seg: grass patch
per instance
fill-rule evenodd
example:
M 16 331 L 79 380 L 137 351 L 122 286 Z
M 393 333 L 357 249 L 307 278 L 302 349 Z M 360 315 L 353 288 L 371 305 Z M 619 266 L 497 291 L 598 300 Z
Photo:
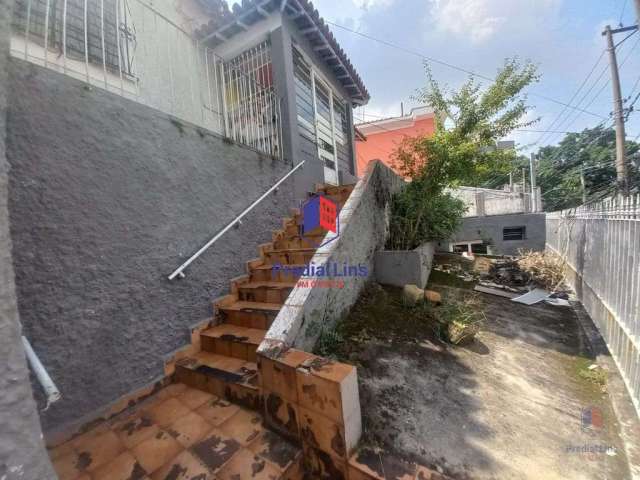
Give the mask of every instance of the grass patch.
M 375 282 L 367 286 L 346 318 L 336 324 L 335 329 L 322 329 L 314 349 L 315 354 L 341 361 L 354 361 L 352 354 L 371 342 L 380 342 L 390 344 L 420 343 L 425 340 L 449 342 L 450 338 L 448 328 L 449 324 L 456 324 L 467 333 L 469 327 L 474 328 L 485 318 L 480 297 L 475 294 L 449 292 L 443 295 L 443 305 L 436 306 L 428 302 L 420 303 L 413 307 L 406 306 L 403 302 L 401 288 L 381 286 Z
M 579 378 L 599 388 L 602 392 L 606 392 L 607 372 L 599 366 L 590 370 L 589 366 L 594 365 L 594 360 L 582 357 L 579 357 L 576 361 L 576 371 L 578 378 Z

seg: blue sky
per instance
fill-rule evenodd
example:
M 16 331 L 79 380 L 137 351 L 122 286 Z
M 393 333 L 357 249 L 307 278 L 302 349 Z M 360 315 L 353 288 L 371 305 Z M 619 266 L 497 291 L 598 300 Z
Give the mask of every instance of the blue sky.
M 538 64 L 542 80 L 530 88 L 530 92 L 568 102 L 591 69 L 605 47 L 605 41 L 601 34 L 606 23 L 618 27 L 625 0 L 315 0 L 315 5 L 323 17 L 327 20 L 481 74 L 492 77 L 505 58 L 517 55 Z M 361 119 L 371 120 L 378 116 L 399 115 L 401 101 L 410 107 L 412 94 L 426 82 L 422 62 L 417 57 L 329 25 L 361 75 L 371 94 L 371 100 Z M 607 64 L 606 54 L 586 86 L 572 103 L 576 104 L 594 83 L 593 89 L 582 102 L 581 107 L 607 118 L 612 110 L 612 94 L 610 85 L 586 108 L 609 77 L 608 69 L 596 85 L 595 81 Z M 618 50 L 618 62 L 629 56 L 621 71 L 623 96 L 629 95 L 640 74 L 640 32 L 625 42 Z M 552 122 L 564 107 L 530 94 L 528 102 L 533 108 L 531 118 L 540 117 L 540 121 L 530 129 L 549 130 Z M 603 119 L 569 109 L 552 129 L 576 131 L 597 125 Z M 466 80 L 466 74 L 434 63 L 431 68 L 439 82 L 455 87 Z M 523 147 L 541 140 L 540 144 L 556 143 L 563 135 L 550 133 L 540 140 L 541 133 L 518 132 L 510 137 Z M 640 111 L 632 115 L 627 125 L 628 139 L 640 134 Z M 628 25 L 634 22 L 633 0 L 627 0 L 621 23 Z

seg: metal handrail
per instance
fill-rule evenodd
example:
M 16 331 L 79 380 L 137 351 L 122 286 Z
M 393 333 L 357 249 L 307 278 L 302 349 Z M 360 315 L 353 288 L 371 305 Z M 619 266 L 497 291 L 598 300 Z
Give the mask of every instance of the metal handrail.
M 184 278 L 184 270 L 222 236 L 235 225 L 265 198 L 306 162 L 304 160 L 293 168 L 268 190 L 248 207 L 239 215 L 230 222 L 216 235 L 172 273 L 168 277 L 169 281 L 177 277 Z

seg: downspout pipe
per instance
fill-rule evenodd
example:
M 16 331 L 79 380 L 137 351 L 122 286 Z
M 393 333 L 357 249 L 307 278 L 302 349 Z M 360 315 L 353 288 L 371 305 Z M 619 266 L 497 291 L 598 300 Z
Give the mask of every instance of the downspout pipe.
M 61 399 L 62 395 L 47 372 L 44 366 L 33 349 L 28 339 L 24 336 L 22 336 L 22 341 L 29 364 L 35 374 L 45 393 L 47 398 L 47 403 L 44 410 L 47 410 L 51 404 Z

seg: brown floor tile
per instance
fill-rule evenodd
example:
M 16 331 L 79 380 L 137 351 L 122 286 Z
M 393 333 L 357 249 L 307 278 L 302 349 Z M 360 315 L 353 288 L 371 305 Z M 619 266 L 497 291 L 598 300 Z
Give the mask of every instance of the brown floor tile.
M 177 399 L 172 397 L 146 410 L 146 412 L 155 423 L 162 427 L 168 426 L 169 425 L 179 418 L 189 413 L 189 409 Z
M 271 464 L 281 471 L 286 471 L 295 463 L 301 452 L 301 449 L 278 434 L 269 430 L 264 430 L 261 435 L 252 442 L 248 447 L 252 452 L 265 459 Z
M 195 412 L 190 412 L 190 413 L 178 419 L 168 427 L 165 430 L 177 440 L 183 447 L 187 448 L 197 441 L 203 438 L 214 427 Z
M 130 452 L 126 451 L 121 454 L 110 462 L 95 470 L 91 475 L 92 480 L 139 480 L 145 477 L 147 473 L 138 462 L 134 456 Z
M 181 383 L 173 383 L 160 390 L 156 395 L 159 399 L 166 399 L 172 397 L 177 396 L 184 392 L 188 387 Z
M 118 436 L 127 449 L 131 449 L 143 441 L 155 435 L 159 432 L 159 427 L 151 419 L 150 414 L 140 413 L 128 417 L 114 424 L 112 429 Z
M 219 430 L 215 428 L 205 436 L 205 438 L 197 442 L 189 449 L 210 471 L 215 473 L 229 461 L 241 448 L 240 443 Z
M 247 449 L 241 449 L 216 475 L 217 479 L 222 480 L 275 480 L 280 477 L 280 473 L 272 466 L 263 459 Z
M 175 397 L 188 408 L 194 410 L 198 408 L 208 401 L 214 400 L 215 396 L 211 394 L 198 389 L 188 388 L 183 392 Z
M 111 431 L 86 438 L 86 442 L 76 445 L 76 450 L 78 454 L 80 464 L 86 464 L 86 470 L 92 471 L 109 462 L 116 458 L 125 448 L 123 444 L 115 433 Z
M 72 452 L 55 459 L 52 463 L 55 470 L 58 476 L 59 480 L 74 480 L 83 472 L 86 467 L 86 462 L 81 462 L 79 456 L 74 452 Z
M 66 442 L 58 446 L 48 450 L 49 457 L 52 461 L 62 457 L 71 453 L 74 451 L 73 446 L 71 442 Z
M 152 480 L 215 480 L 215 476 L 206 468 L 202 464 L 191 452 L 185 450 L 158 470 L 151 476 Z
M 237 440 L 244 446 L 246 446 L 257 438 L 264 429 L 262 425 L 262 417 L 257 413 L 249 410 L 241 409 L 234 415 L 225 421 L 220 427 L 221 430 L 231 437 Z
M 196 410 L 197 413 L 210 423 L 215 426 L 222 424 L 226 420 L 240 410 L 240 407 L 229 402 L 215 397 L 213 400 L 207 402 Z
M 147 473 L 153 473 L 178 454 L 183 448 L 178 441 L 166 432 L 160 431 L 158 434 L 144 441 L 132 449 L 133 454 Z

